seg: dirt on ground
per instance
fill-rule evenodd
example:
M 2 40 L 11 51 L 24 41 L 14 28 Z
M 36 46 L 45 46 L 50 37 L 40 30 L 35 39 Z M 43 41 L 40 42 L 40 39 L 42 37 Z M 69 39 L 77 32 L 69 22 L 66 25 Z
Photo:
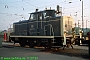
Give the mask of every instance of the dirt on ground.
M 45 52 L 49 52 L 50 53 L 62 55 L 74 57 L 80 57 L 86 59 L 90 59 L 89 51 L 87 50 L 82 49 L 78 49 L 74 48 L 75 49 L 67 48 L 63 50 L 62 48 L 57 49 L 53 48 L 55 49 L 42 49 L 41 51 Z

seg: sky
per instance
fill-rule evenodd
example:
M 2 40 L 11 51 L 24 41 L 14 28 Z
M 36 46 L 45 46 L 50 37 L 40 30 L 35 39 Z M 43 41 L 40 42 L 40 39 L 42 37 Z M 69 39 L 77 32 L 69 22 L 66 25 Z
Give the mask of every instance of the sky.
M 90 9 L 90 0 L 85 0 L 79 1 L 81 0 L 0 0 L 0 30 L 7 30 L 7 29 L 11 27 L 9 26 L 13 27 L 13 23 L 16 22 L 20 21 L 21 20 L 28 20 L 29 18 L 29 13 L 34 12 L 37 7 L 39 10 L 40 12 L 40 10 L 44 10 L 46 8 L 50 8 L 51 6 L 51 8 L 56 10 L 56 7 L 58 4 L 61 8 L 62 6 L 62 12 L 63 16 L 72 16 L 74 19 L 75 23 L 78 23 L 78 19 L 81 26 L 82 18 L 81 20 L 82 12 L 82 2 L 83 1 L 83 7 L 84 19 L 83 17 L 84 23 L 84 27 L 86 27 L 86 21 L 87 19 L 87 24 L 90 29 L 90 19 L 89 21 L 90 17 L 90 11 L 89 13 Z M 68 3 L 71 2 L 73 3 Z

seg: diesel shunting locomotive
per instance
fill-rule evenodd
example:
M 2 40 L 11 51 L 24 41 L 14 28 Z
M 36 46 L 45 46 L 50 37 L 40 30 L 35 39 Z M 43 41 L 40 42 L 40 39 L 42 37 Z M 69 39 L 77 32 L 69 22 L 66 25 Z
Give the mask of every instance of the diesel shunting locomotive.
M 64 41 L 64 35 L 63 37 L 64 31 L 68 31 L 68 33 L 66 37 L 66 38 L 71 37 L 72 28 L 73 22 L 73 18 L 69 16 L 63 16 L 59 13 L 62 13 L 58 10 L 51 9 L 47 9 L 42 11 L 38 11 L 38 9 L 35 10 L 37 11 L 30 13 L 30 16 L 28 20 L 24 20 L 17 22 L 13 23 L 13 27 L 14 33 L 11 35 L 10 36 L 11 40 L 15 42 L 18 42 L 21 46 L 25 47 L 23 46 L 28 45 L 31 47 L 38 46 L 42 46 L 46 48 L 51 48 L 53 46 L 61 46 L 65 45 L 63 43 L 67 41 Z

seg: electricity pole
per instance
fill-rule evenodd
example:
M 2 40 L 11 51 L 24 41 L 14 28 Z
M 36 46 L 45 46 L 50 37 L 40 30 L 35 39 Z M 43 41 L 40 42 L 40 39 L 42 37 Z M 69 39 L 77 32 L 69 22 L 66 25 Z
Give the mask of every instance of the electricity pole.
M 82 26 L 83 36 L 84 34 L 84 29 L 83 31 L 84 26 L 83 19 L 83 0 L 79 0 L 82 1 Z
M 79 21 L 81 20 L 78 20 L 78 35 L 79 33 L 80 27 L 79 24 L 80 24 Z
M 68 34 L 70 34 L 70 33 L 69 29 L 70 29 L 69 26 L 70 28 L 70 24 L 69 21 L 70 17 L 66 17 L 68 18 Z

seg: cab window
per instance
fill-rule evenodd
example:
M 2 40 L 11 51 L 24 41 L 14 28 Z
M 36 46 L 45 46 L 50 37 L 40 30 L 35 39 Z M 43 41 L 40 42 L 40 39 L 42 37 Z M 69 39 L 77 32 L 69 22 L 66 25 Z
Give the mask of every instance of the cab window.
M 30 17 L 31 20 L 36 19 L 36 14 L 31 14 Z
M 39 13 L 38 16 L 41 21 L 42 19 L 42 13 Z

